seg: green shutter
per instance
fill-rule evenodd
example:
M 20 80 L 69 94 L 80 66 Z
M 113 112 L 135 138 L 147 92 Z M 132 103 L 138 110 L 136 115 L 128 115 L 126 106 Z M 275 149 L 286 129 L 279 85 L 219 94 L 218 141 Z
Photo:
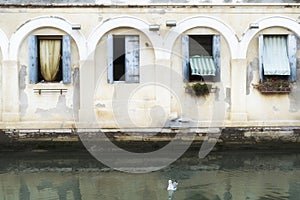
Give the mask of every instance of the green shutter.
M 34 35 L 30 35 L 29 38 L 29 82 L 32 84 L 34 84 L 38 82 L 38 58 L 37 41 L 37 37 Z

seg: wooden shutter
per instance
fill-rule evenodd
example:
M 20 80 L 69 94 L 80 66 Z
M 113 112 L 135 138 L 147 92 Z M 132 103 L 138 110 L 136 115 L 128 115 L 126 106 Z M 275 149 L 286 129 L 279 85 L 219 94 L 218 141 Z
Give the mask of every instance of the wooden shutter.
M 108 83 L 112 83 L 114 82 L 113 77 L 113 36 L 114 35 L 110 34 L 108 35 L 107 36 L 107 81 Z
M 189 36 L 187 35 L 182 35 L 182 60 L 183 76 L 183 81 L 185 82 L 189 82 Z
M 290 67 L 290 71 L 291 73 L 289 77 L 290 82 L 295 82 L 296 80 L 296 67 L 297 59 L 296 55 L 297 51 L 297 36 L 294 34 L 289 34 L 287 38 L 287 46 L 288 56 Z
M 38 82 L 38 58 L 37 41 L 37 37 L 34 35 L 30 35 L 29 38 L 29 82 L 32 84 L 34 84 Z
M 220 35 L 214 35 L 213 38 L 213 43 L 212 47 L 213 51 L 212 54 L 213 52 L 213 58 L 216 69 L 216 76 L 214 77 L 214 81 L 220 81 L 220 69 L 221 65 L 220 54 Z
M 263 82 L 263 62 L 264 46 L 263 35 L 261 35 L 263 34 L 259 35 L 259 70 L 260 82 Z
M 63 78 L 63 82 L 64 84 L 68 84 L 71 83 L 71 49 L 70 36 L 68 35 L 64 35 L 62 38 L 62 66 Z
M 134 83 L 138 83 L 139 81 L 139 40 L 139 36 L 125 36 L 125 81 L 127 82 Z

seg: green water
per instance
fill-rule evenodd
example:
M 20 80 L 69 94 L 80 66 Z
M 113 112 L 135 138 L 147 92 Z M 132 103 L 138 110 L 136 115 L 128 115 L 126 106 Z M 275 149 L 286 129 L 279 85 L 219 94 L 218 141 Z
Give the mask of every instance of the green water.
M 62 153 L 58 152 L 18 153 L 1 153 L 0 173 L 0 199 L 7 200 L 52 199 L 97 200 L 168 200 L 167 185 L 169 179 L 176 179 L 179 183 L 178 188 L 173 195 L 173 200 L 228 200 L 232 199 L 239 200 L 263 200 L 272 199 L 276 200 L 285 199 L 300 200 L 300 154 L 296 151 L 231 151 L 210 153 L 206 158 L 200 160 L 197 156 L 197 152 L 192 152 L 160 171 L 142 174 L 133 174 L 111 170 L 94 159 L 86 153 L 74 152 Z

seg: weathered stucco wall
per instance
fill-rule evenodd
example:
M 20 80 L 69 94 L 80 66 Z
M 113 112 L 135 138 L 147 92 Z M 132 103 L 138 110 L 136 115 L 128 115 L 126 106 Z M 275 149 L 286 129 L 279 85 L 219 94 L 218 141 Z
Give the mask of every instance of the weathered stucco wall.
M 291 93 L 280 95 L 263 95 L 251 86 L 259 81 L 258 62 L 258 37 L 259 33 L 284 34 L 294 33 L 300 36 L 298 5 L 216 5 L 210 6 L 204 5 L 190 7 L 180 6 L 112 7 L 41 7 L 2 7 L 1 17 L 7 19 L 0 21 L 0 34 L 4 37 L 0 39 L 2 67 L 1 108 L 2 116 L 1 128 L 69 128 L 80 126 L 110 128 L 147 128 L 161 127 L 173 120 L 185 121 L 190 126 L 280 126 L 298 126 L 300 116 L 298 90 L 300 80 L 298 75 Z M 182 71 L 182 49 L 181 34 L 221 34 L 221 81 L 213 83 L 217 90 L 205 97 L 194 97 L 186 92 Z M 71 53 L 72 79 L 71 84 L 47 83 L 29 84 L 28 69 L 28 39 L 29 34 L 48 35 L 70 34 L 71 38 Z M 107 84 L 107 46 L 106 39 L 108 34 L 129 35 L 138 35 L 140 39 L 140 83 L 127 83 Z M 35 93 L 36 89 L 66 89 L 67 93 Z M 149 24 L 160 24 L 160 31 L 149 31 Z M 172 27 L 165 26 L 166 20 L 176 20 L 176 26 Z M 250 23 L 256 23 L 259 27 L 255 29 L 248 28 Z M 81 30 L 72 29 L 73 24 L 81 24 Z M 297 58 L 300 59 L 300 51 L 298 46 Z M 216 120 L 219 125 L 211 125 Z
M 247 100 L 247 107 L 249 120 L 295 120 L 299 119 L 299 108 L 300 108 L 298 91 L 299 83 L 299 75 L 297 81 L 297 82 L 293 84 L 293 89 L 289 95 L 276 94 L 270 95 L 265 95 L 261 94 L 258 90 L 253 87 L 253 84 L 257 84 L 259 81 L 258 50 L 258 35 L 256 35 L 250 44 L 249 50 L 247 56 L 248 65 Z M 291 34 L 292 32 L 286 29 L 282 28 L 269 28 L 260 32 L 259 34 Z M 298 58 L 299 56 L 299 48 L 297 51 Z
M 276 3 L 299 3 L 299 0 L 195 0 L 149 0 L 135 1 L 123 0 L 119 1 L 113 0 L 84 0 L 86 1 L 78 0 L 66 0 L 62 1 L 54 0 L 22 0 L 24 1 L 16 0 L 1 0 L 0 3 L 6 5 L 20 5 L 18 4 L 27 5 L 67 5 L 65 4 L 74 5 L 120 5 L 135 4 L 133 5 L 140 4 L 144 5 L 159 4 L 194 4 L 196 3 L 201 4 L 206 3 L 210 4 L 221 3 Z
M 71 62 L 73 78 L 72 81 L 73 84 L 51 83 L 45 83 L 29 84 L 29 77 L 28 73 L 29 69 L 28 62 L 29 64 L 28 47 L 28 40 L 26 37 L 20 47 L 19 60 L 20 65 L 19 74 L 19 86 L 20 92 L 19 96 L 20 100 L 20 121 L 50 121 L 54 122 L 56 121 L 61 122 L 66 121 L 70 121 L 74 120 L 74 113 L 78 112 L 78 109 L 73 111 L 73 104 L 78 104 L 77 99 L 72 98 L 81 91 L 77 88 L 73 85 L 78 81 L 75 72 L 79 67 L 79 62 L 78 64 L 79 57 L 76 45 L 73 40 L 71 43 L 71 50 L 72 48 Z M 38 29 L 31 32 L 30 35 L 62 35 L 67 34 L 59 30 L 48 28 Z M 46 92 L 42 90 L 40 95 L 38 92 L 37 89 L 52 89 L 52 92 Z M 67 91 L 62 94 L 58 91 L 54 90 L 66 89 Z

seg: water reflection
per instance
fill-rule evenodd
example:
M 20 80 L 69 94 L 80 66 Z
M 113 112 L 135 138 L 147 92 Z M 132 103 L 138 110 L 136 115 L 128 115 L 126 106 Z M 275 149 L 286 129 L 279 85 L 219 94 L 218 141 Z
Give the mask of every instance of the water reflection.
M 65 200 L 70 199 L 79 200 L 102 199 L 107 200 L 167 200 L 169 196 L 167 185 L 169 179 L 178 180 L 178 188 L 172 195 L 172 200 L 229 200 L 238 199 L 253 200 L 282 199 L 298 200 L 300 196 L 300 154 L 295 152 L 228 152 L 224 153 L 212 153 L 204 159 L 200 160 L 193 156 L 183 157 L 168 167 L 156 172 L 144 174 L 130 174 L 111 170 L 86 154 L 81 155 L 47 154 L 30 154 L 25 156 L 21 154 L 17 155 L 11 153 L 7 154 L 1 154 L 0 175 L 0 199 L 12 200 L 51 199 Z

